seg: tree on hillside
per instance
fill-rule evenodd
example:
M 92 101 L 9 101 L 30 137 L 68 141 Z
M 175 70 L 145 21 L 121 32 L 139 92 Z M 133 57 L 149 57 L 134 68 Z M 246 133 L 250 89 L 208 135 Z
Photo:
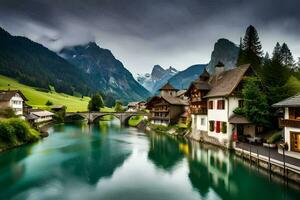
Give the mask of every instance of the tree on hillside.
M 283 43 L 280 51 L 281 60 L 282 64 L 288 66 L 290 68 L 292 68 L 294 65 L 294 60 L 291 52 L 289 48 L 286 43 Z
M 281 48 L 282 48 L 280 44 L 277 42 L 274 48 L 272 55 L 272 60 L 275 61 L 281 62 Z
M 244 107 L 241 109 L 236 110 L 235 112 L 239 114 L 242 114 L 253 123 L 260 126 L 268 127 L 270 124 L 269 122 L 270 118 L 269 107 L 266 94 L 262 91 L 261 83 L 258 78 L 254 77 L 248 77 L 245 81 L 245 83 L 242 90 L 242 95 L 244 99 Z
M 285 86 L 289 78 L 290 74 L 289 70 L 287 66 L 282 64 L 281 59 L 282 58 L 280 53 L 281 51 L 281 47 L 279 43 L 277 42 L 274 48 L 273 53 L 272 59 L 268 61 L 265 61 L 261 71 L 261 78 L 264 85 L 265 86 L 268 98 L 270 104 L 272 104 L 282 100 L 282 99 L 286 98 L 289 92 L 287 90 L 289 89 L 285 87 Z
M 94 94 L 96 95 L 92 96 L 91 100 L 89 101 L 88 108 L 89 111 L 99 111 L 101 107 L 102 108 L 104 107 L 104 103 L 101 95 L 99 94 Z
M 261 63 L 262 52 L 262 48 L 257 31 L 254 26 L 250 25 L 247 29 L 241 45 L 241 46 L 238 59 L 238 65 L 250 63 L 254 68 L 258 69 Z
M 114 108 L 116 112 L 124 112 L 124 108 L 123 107 L 122 102 L 118 101 L 116 101 L 115 106 Z

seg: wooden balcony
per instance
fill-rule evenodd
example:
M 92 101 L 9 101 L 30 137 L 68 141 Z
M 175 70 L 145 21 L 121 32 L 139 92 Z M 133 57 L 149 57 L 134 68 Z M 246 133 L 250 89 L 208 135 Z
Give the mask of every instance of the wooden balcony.
M 290 119 L 281 119 L 279 125 L 281 127 L 287 127 L 300 128 L 300 120 Z
M 207 109 L 205 108 L 191 108 L 191 112 L 192 114 L 205 115 L 207 114 Z
M 201 97 L 192 97 L 191 100 L 191 102 L 201 102 L 202 101 Z

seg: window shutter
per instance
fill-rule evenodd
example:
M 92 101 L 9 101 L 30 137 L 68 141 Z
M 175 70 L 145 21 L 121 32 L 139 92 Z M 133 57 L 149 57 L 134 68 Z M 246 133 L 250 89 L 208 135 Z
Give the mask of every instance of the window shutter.
M 220 125 L 220 121 L 216 121 L 216 133 L 220 133 L 220 129 L 221 129 Z

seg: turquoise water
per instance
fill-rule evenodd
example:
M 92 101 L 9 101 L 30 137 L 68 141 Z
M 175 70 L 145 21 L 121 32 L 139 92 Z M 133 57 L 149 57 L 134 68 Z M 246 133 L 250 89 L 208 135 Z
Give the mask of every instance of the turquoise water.
M 133 128 L 121 128 L 115 124 L 103 124 L 99 126 L 89 126 L 82 124 L 58 125 L 50 129 L 50 135 L 42 141 L 0 154 L 0 199 L 31 199 L 35 200 L 50 199 L 81 199 L 120 200 L 124 199 L 133 200 L 192 200 L 205 199 L 210 200 L 227 199 L 254 200 L 265 199 L 300 199 L 300 191 L 298 187 L 286 186 L 280 183 L 281 178 L 269 177 L 267 173 L 250 165 L 226 151 L 221 150 L 212 146 L 181 140 L 164 135 L 142 133 Z

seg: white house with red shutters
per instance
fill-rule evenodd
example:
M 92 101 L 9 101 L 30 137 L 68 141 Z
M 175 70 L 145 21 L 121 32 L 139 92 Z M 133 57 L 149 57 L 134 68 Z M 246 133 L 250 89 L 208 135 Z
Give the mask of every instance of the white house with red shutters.
M 243 65 L 227 71 L 224 71 L 224 65 L 220 62 L 216 67 L 216 74 L 209 76 L 205 70 L 199 79 L 193 82 L 185 94 L 190 98 L 190 107 L 192 123 L 192 132 L 191 137 L 198 140 L 202 140 L 229 148 L 233 147 L 233 141 L 238 140 L 239 136 L 255 137 L 256 130 L 255 126 L 244 117 L 236 114 L 233 111 L 237 108 L 243 106 L 243 100 L 240 94 L 244 78 L 247 76 L 254 75 L 250 65 Z

